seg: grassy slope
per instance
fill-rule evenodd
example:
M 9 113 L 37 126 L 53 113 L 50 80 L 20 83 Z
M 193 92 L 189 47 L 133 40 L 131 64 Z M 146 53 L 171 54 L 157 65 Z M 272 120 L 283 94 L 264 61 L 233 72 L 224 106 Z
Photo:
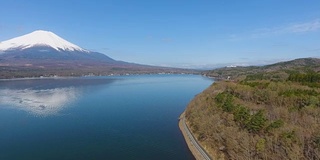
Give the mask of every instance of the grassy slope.
M 221 76 L 232 76 L 233 81 L 220 81 L 215 83 L 196 97 L 189 105 L 186 111 L 186 118 L 192 130 L 198 139 L 208 150 L 211 154 L 228 159 L 320 159 L 320 92 L 319 69 L 320 59 L 300 59 L 262 67 L 234 68 L 229 68 L 212 71 L 206 74 L 211 76 L 218 73 Z

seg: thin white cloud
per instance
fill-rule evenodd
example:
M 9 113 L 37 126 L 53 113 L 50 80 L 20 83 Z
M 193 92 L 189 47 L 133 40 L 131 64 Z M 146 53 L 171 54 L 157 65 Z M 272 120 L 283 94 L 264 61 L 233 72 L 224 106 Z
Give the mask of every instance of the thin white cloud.
M 320 29 L 320 19 L 314 19 L 314 20 L 306 22 L 300 23 L 296 23 L 284 25 L 282 26 L 265 28 L 261 28 L 254 30 L 254 31 L 241 34 L 231 34 L 226 38 L 230 41 L 237 41 L 249 39 L 254 38 L 261 38 L 286 34 L 301 34 L 306 33 L 319 31 Z
M 297 24 L 296 24 L 289 26 L 286 28 L 284 29 L 288 32 L 297 33 L 305 32 L 309 32 L 316 31 L 320 29 L 320 20 L 318 19 L 310 22 Z
M 251 35 L 251 38 L 258 38 L 268 36 L 284 34 L 298 33 L 302 33 L 313 32 L 320 30 L 320 19 L 315 19 L 315 20 L 307 22 L 301 23 L 297 23 L 283 26 L 279 27 L 269 28 L 263 28 L 255 30 Z

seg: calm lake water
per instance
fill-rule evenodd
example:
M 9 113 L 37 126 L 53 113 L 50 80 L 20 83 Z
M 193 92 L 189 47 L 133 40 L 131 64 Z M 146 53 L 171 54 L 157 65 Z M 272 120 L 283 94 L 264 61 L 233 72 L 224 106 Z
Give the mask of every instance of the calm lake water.
M 110 159 L 130 159 L 134 160 L 153 159 L 163 160 L 168 159 L 194 159 L 186 144 L 178 127 L 178 118 L 192 98 L 210 85 L 214 81 L 204 77 L 192 75 L 144 75 L 140 76 L 99 77 L 81 78 L 51 79 L 17 80 L 10 80 L 0 81 L 0 160 L 53 160 L 72 159 L 77 160 Z

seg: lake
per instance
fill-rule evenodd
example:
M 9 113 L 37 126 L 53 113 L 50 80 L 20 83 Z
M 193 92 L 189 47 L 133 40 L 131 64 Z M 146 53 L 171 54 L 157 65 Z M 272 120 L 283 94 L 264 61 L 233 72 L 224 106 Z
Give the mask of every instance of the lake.
M 51 160 L 74 159 L 78 160 L 109 159 L 130 159 L 134 160 L 151 159 L 157 159 L 161 160 L 168 159 L 194 159 L 186 144 L 178 126 L 178 118 L 192 98 L 210 85 L 214 81 L 205 77 L 194 75 L 141 75 L 137 76 L 120 76 L 44 79 L 0 80 L 0 160 Z

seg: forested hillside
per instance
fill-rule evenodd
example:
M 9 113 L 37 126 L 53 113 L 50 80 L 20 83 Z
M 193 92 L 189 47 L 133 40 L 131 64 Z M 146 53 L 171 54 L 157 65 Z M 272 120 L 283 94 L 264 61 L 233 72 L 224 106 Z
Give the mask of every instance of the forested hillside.
M 187 123 L 197 138 L 208 152 L 217 158 L 226 159 L 320 159 L 320 84 L 319 59 L 300 59 L 294 61 L 281 63 L 273 65 L 261 67 L 242 68 L 243 72 L 234 77 L 230 80 L 224 80 L 216 82 L 203 92 L 197 96 L 189 105 L 186 111 L 186 115 Z M 236 72 L 229 69 L 227 73 L 220 72 L 220 75 L 233 76 L 228 74 Z M 207 74 L 217 73 L 217 71 L 211 71 Z M 239 68 L 234 68 L 234 70 L 239 70 Z

